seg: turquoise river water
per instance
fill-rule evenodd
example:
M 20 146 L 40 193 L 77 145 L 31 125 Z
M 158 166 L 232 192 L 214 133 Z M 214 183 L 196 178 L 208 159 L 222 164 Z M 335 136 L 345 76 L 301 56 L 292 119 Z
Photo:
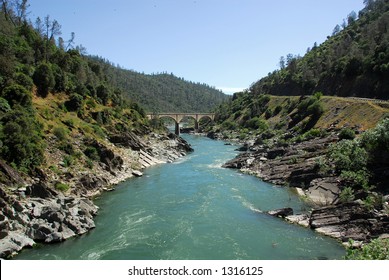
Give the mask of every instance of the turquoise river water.
M 318 234 L 309 229 L 290 224 L 278 218 L 272 217 L 261 212 L 284 207 L 292 207 L 296 214 L 306 210 L 310 207 L 288 188 L 282 188 L 263 182 L 257 178 L 242 174 L 234 170 L 225 169 L 220 166 L 236 155 L 235 146 L 225 146 L 224 142 L 211 140 L 200 136 L 183 135 L 196 151 L 172 164 L 164 164 L 145 170 L 143 177 L 131 179 L 117 186 L 116 191 L 104 194 L 94 201 L 101 208 L 95 220 L 97 228 L 84 235 L 58 244 L 40 245 L 33 249 L 24 250 L 16 259 L 108 259 L 113 260 L 128 259 L 162 259 L 166 260 L 173 259 L 223 259 L 231 260 L 240 259 L 263 259 L 267 260 L 288 259 L 341 259 L 344 255 L 346 250 L 336 241 Z

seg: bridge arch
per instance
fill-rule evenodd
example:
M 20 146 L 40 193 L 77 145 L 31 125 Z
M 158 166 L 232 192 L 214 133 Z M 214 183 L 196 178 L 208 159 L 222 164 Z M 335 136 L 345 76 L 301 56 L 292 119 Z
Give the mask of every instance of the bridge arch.
M 204 118 L 208 118 L 212 121 L 214 121 L 215 115 L 214 113 L 159 113 L 155 114 L 147 114 L 148 119 L 153 119 L 155 118 L 159 119 L 165 117 L 173 119 L 175 122 L 175 134 L 178 135 L 180 134 L 180 130 L 179 125 L 182 120 L 186 117 L 188 117 L 194 119 L 195 123 L 195 131 L 198 131 L 199 127 L 199 121 Z

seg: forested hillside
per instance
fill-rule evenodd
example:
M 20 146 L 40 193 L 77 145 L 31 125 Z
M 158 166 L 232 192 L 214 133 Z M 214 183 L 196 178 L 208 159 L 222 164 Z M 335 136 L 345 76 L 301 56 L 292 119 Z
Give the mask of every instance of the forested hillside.
M 223 93 L 206 85 L 188 82 L 174 76 L 165 74 L 155 75 L 146 75 L 115 67 L 105 59 L 84 55 L 85 51 L 81 46 L 74 46 L 74 34 L 69 35 L 68 41 L 61 36 L 61 26 L 57 21 L 47 16 L 43 19 L 37 18 L 33 24 L 27 17 L 29 4 L 27 0 L 13 1 L 2 0 L 0 15 L 0 157 L 17 168 L 29 171 L 43 164 L 48 140 L 53 134 L 58 140 L 58 147 L 74 156 L 75 150 L 67 140 L 69 136 L 77 132 L 92 138 L 104 139 L 118 133 L 135 130 L 143 134 L 149 129 L 147 120 L 145 115 L 146 111 L 158 111 L 207 112 L 227 98 Z
M 214 108 L 230 98 L 219 90 L 202 83 L 196 83 L 187 81 L 172 74 L 163 73 L 148 75 L 112 66 L 105 60 L 91 55 L 88 59 L 90 64 L 94 67 L 102 70 L 105 74 L 106 78 L 110 83 L 123 90 L 124 95 L 139 103 L 148 112 L 212 112 Z
M 280 70 L 275 71 L 252 85 L 250 91 L 255 94 L 288 95 L 309 95 L 320 90 L 325 95 L 370 97 L 369 98 L 389 99 L 389 6 L 389 0 L 366 0 L 364 9 L 357 13 L 351 12 L 341 25 L 336 25 L 331 36 L 324 43 L 318 46 L 315 42 L 313 47 L 308 49 L 307 53 L 302 57 L 290 54 L 280 59 Z

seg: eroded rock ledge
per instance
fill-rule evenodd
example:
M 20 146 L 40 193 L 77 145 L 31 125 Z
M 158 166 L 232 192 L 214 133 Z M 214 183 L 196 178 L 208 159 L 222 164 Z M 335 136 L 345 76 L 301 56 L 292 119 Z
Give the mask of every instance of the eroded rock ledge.
M 336 177 L 326 177 L 320 173 L 320 158 L 325 155 L 330 145 L 338 140 L 337 135 L 333 134 L 323 138 L 317 138 L 302 142 L 278 147 L 269 147 L 253 144 L 245 145 L 242 153 L 223 166 L 227 168 L 234 168 L 256 176 L 268 182 L 282 186 L 294 187 L 300 195 L 309 199 L 312 203 L 314 210 L 308 213 L 293 215 L 288 208 L 269 211 L 268 214 L 286 219 L 287 221 L 311 228 L 316 231 L 347 243 L 349 239 L 364 242 L 383 236 L 389 232 L 389 216 L 383 212 L 373 211 L 365 207 L 362 202 L 357 201 L 352 203 L 340 203 L 339 198 L 341 190 L 340 179 Z
M 280 209 L 267 212 L 270 215 L 283 218 L 289 222 L 301 225 L 301 226 L 308 227 L 320 233 L 337 239 L 347 245 L 350 240 L 366 243 L 372 239 L 385 237 L 389 231 L 389 217 L 379 212 L 369 211 L 363 204 L 356 202 L 351 203 L 347 203 L 318 208 L 309 213 L 293 215 L 293 209 L 289 208 Z

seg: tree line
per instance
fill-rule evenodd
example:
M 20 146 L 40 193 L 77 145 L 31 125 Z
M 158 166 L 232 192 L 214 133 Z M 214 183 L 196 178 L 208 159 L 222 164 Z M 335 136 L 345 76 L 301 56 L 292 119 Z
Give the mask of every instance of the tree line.
M 307 53 L 303 56 L 289 54 L 285 57 L 280 58 L 280 69 L 273 72 L 251 85 L 250 92 L 257 94 L 288 95 L 308 95 L 317 92 L 322 92 L 326 95 L 367 97 L 369 98 L 388 99 L 389 85 L 387 78 L 389 71 L 389 0 L 365 0 L 365 8 L 358 13 L 351 12 L 341 26 L 337 25 L 332 34 L 321 46 L 315 43 L 312 48 L 308 48 Z

